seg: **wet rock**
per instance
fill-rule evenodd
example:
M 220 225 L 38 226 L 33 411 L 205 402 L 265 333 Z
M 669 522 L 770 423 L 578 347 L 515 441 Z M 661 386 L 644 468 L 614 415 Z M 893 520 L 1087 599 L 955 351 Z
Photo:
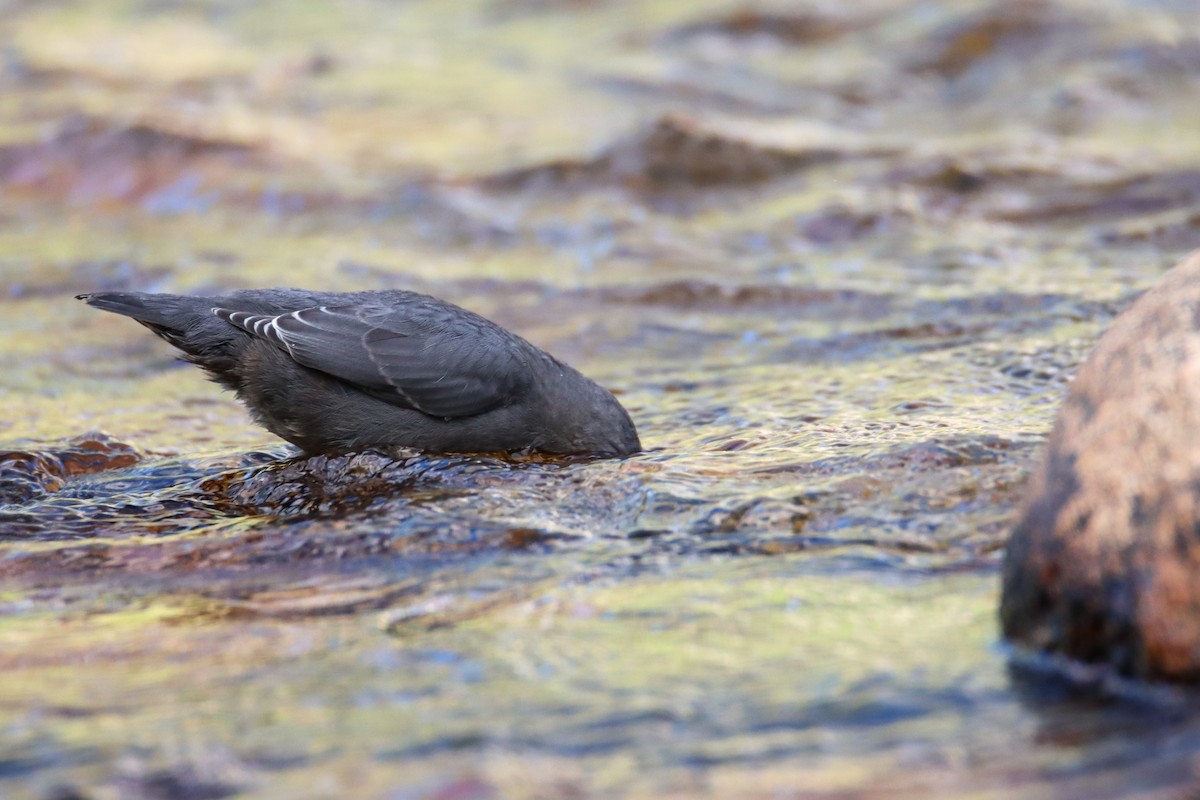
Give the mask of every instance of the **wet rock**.
M 796 147 L 782 140 L 772 141 L 749 130 L 741 131 L 728 127 L 709 125 L 686 117 L 666 116 L 643 134 L 614 147 L 605 156 L 613 173 L 625 181 L 659 187 L 680 184 L 703 186 L 754 183 L 820 162 L 835 159 L 839 153 L 833 146 Z
M 752 309 L 795 308 L 810 306 L 867 308 L 880 315 L 889 307 L 892 297 L 851 290 L 826 290 L 775 284 L 744 284 L 730 285 L 694 279 L 689 279 L 645 285 L 617 285 L 588 290 L 587 294 L 612 303 L 663 306 L 686 309 L 702 309 L 718 311 L 732 311 Z M 586 300 L 584 292 L 575 292 L 579 300 Z
M 295 459 L 271 465 L 242 478 L 236 473 L 225 474 L 204 483 L 203 488 L 214 495 L 225 497 L 247 513 L 286 516 L 335 512 L 342 513 L 368 505 L 373 497 L 384 496 L 402 487 L 405 479 L 394 479 L 388 475 L 395 472 L 393 460 L 384 455 L 370 452 L 352 455 L 328 456 Z
M 956 78 L 976 65 L 993 58 L 1027 59 L 1046 49 L 1052 36 L 1062 31 L 1077 28 L 1080 21 L 1061 19 L 1055 13 L 1052 5 L 1042 0 L 1019 0 L 1015 2 L 1000 2 L 981 12 L 955 21 L 935 32 L 927 45 L 932 52 L 915 60 L 910 67 L 917 72 L 931 72 L 946 78 Z
M 1200 314 L 1200 253 L 1193 254 L 1169 272 L 1160 285 L 1118 318 L 1080 369 L 1060 411 L 1041 462 L 1032 477 L 1006 556 L 1001 616 L 1005 635 L 1019 645 L 1082 661 L 1109 665 L 1120 673 L 1138 678 L 1195 681 L 1200 679 L 1200 584 L 1194 579 L 1200 563 Z
M 771 124 L 743 120 L 700 119 L 670 113 L 639 133 L 614 144 L 592 160 L 563 160 L 489 176 L 480 182 L 487 188 L 505 190 L 561 186 L 586 187 L 590 185 L 616 184 L 646 192 L 752 185 L 816 165 L 849 157 L 881 155 L 891 151 L 862 144 L 846 133 L 789 123 Z
M 673 29 L 665 37 L 667 41 L 685 40 L 704 35 L 719 35 L 731 38 L 767 38 L 794 45 L 808 45 L 822 43 L 836 39 L 853 28 L 855 24 L 848 20 L 813 12 L 773 13 L 753 7 L 743 7 L 716 19 L 694 23 Z
M 183 574 L 206 570 L 289 569 L 317 563 L 343 564 L 364 559 L 421 557 L 450 558 L 483 551 L 543 551 L 591 534 L 616 534 L 633 527 L 646 495 L 640 479 L 618 466 L 564 459 L 461 457 L 434 458 L 408 453 L 302 458 L 260 463 L 277 452 L 243 454 L 236 458 L 150 462 L 111 476 L 87 476 L 32 502 L 0 509 L 0 543 L 11 544 L 0 561 L 0 576 L 41 576 L 123 572 Z M 388 603 L 393 588 L 368 586 L 342 589 L 319 601 L 331 613 Z M 234 605 L 238 612 L 286 614 L 308 602 L 303 593 Z M 58 545 L 23 551 L 19 543 L 30 540 Z
M 562 535 L 575 536 L 635 519 L 644 495 L 640 482 L 617 467 L 580 463 L 585 460 L 567 458 L 460 456 L 439 457 L 403 451 L 387 454 L 368 451 L 355 454 L 294 459 L 249 473 L 229 473 L 205 483 L 203 489 L 218 502 L 231 503 L 233 512 L 296 519 L 387 515 L 390 522 L 437 523 L 438 538 L 453 541 L 455 533 L 476 543 L 487 542 L 515 550 Z M 445 523 L 446 515 L 460 514 L 461 526 Z
M 976 153 L 969 156 L 961 155 L 934 158 L 890 169 L 880 178 L 883 185 L 912 187 L 920 195 L 922 208 L 929 212 L 955 218 L 968 212 L 985 215 L 1026 209 L 1054 193 L 1061 193 L 1071 185 L 1072 174 L 1032 161 L 1007 158 L 990 153 Z M 1110 169 L 1103 174 L 1108 178 L 1117 174 Z
M 343 515 L 404 495 L 428 501 L 433 498 L 444 499 L 458 493 L 478 490 L 496 480 L 506 480 L 519 465 L 499 458 L 479 457 L 439 457 L 398 450 L 391 454 L 372 451 L 334 456 L 320 455 L 282 461 L 248 474 L 228 473 L 206 482 L 202 487 L 214 496 L 225 498 L 243 513 L 284 517 L 315 515 Z
M 121 126 L 87 116 L 66 119 L 54 135 L 43 141 L 0 146 L 0 187 L 61 197 L 77 202 L 138 201 L 163 188 L 174 186 L 177 192 L 193 192 L 197 187 L 186 182 L 198 180 L 195 170 L 221 162 L 245 166 L 252 151 L 247 145 L 161 130 L 146 124 Z
M 0 505 L 24 503 L 62 489 L 70 477 L 128 467 L 137 463 L 142 458 L 134 447 L 101 432 L 79 435 L 59 447 L 41 450 L 18 450 L 0 451 Z
M 990 183 L 990 175 L 981 174 L 980 170 L 974 169 L 958 160 L 953 159 L 943 162 L 921 178 L 920 182 L 929 187 L 958 194 L 965 194 L 977 191 Z
M 982 151 L 971 154 L 936 158 L 891 170 L 881 178 L 885 185 L 909 185 L 921 193 L 923 208 L 952 216 L 968 213 L 1007 223 L 1038 225 L 1129 219 L 1176 210 L 1192 209 L 1200 199 L 1200 171 L 1184 169 L 1132 172 L 1129 165 L 1105 159 L 1047 159 L 1044 154 L 1014 156 Z
M 74 474 L 68 481 L 55 478 L 62 466 L 55 461 L 60 450 L 36 451 L 35 471 L 19 473 L 11 488 L 25 487 L 25 499 L 18 504 L 0 507 L 0 543 L 30 540 L 45 542 L 114 537 L 119 539 L 182 533 L 229 523 L 239 511 L 222 495 L 214 496 L 199 487 L 212 474 L 232 470 L 242 475 L 250 468 L 295 452 L 287 446 L 270 451 L 257 451 L 197 459 L 180 458 L 139 460 L 135 463 L 115 457 L 110 469 Z M 91 567 L 109 563 L 107 556 L 97 561 L 93 547 L 86 560 Z M 10 551 L 9 559 L 0 568 L 1 573 L 21 560 Z M 47 564 L 67 555 L 64 551 L 52 557 L 45 552 L 41 563 Z M 17 462 L 25 464 L 26 452 L 15 452 Z M 40 484 L 46 480 L 54 481 L 48 488 Z M 71 556 L 72 566 L 79 562 Z M 68 455 L 68 465 L 75 460 Z
M 1060 186 L 1048 186 L 1040 193 L 1028 192 L 1025 198 L 1009 204 L 996 204 L 986 215 L 999 221 L 1028 224 L 1040 224 L 1138 217 L 1171 210 L 1190 208 L 1200 201 L 1200 170 L 1169 170 L 1164 172 L 1119 177 L 1113 180 L 1086 181 L 1077 183 L 1064 181 Z

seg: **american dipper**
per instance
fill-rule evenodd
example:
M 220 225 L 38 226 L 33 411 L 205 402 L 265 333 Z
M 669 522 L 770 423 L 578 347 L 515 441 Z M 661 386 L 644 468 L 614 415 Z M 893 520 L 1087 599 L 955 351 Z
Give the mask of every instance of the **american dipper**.
M 399 290 L 323 294 L 293 289 L 259 289 L 212 297 L 195 297 L 166 294 L 103 292 L 77 296 L 93 307 L 131 317 L 183 352 L 185 359 L 203 368 L 217 382 L 236 393 L 259 424 L 310 453 L 345 452 L 375 447 L 402 446 L 438 452 L 506 452 L 525 449 L 558 454 L 587 453 L 626 455 L 641 449 L 631 418 L 610 392 L 522 338 L 469 311 L 427 295 Z

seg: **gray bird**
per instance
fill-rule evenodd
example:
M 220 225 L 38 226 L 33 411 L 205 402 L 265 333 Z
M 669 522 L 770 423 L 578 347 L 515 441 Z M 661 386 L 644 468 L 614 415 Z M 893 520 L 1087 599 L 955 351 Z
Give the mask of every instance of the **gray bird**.
M 375 447 L 402 446 L 438 452 L 508 452 L 526 449 L 550 453 L 599 453 L 624 456 L 642 449 L 630 417 L 610 392 L 518 336 L 473 313 L 430 296 L 399 290 L 346 293 L 320 293 L 291 289 L 261 289 L 210 297 L 111 292 L 78 295 L 92 307 L 131 317 L 183 352 L 185 359 L 202 367 L 217 382 L 236 393 L 259 424 L 310 453 L 347 452 Z

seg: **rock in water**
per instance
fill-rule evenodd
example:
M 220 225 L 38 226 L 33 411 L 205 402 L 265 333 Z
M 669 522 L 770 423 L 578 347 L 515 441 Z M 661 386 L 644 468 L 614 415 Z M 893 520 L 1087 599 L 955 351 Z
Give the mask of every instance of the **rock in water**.
M 1084 661 L 1110 665 L 1122 674 L 1139 678 L 1200 681 L 1200 254 L 1198 250 L 1170 271 L 1161 282 L 1114 322 L 1079 370 L 1058 415 L 1042 461 L 1032 477 L 1018 522 L 1007 550 L 1000 615 L 1005 635 L 1020 645 Z
M 337 294 L 288 289 L 262 289 L 211 297 L 108 292 L 79 295 L 91 306 L 133 318 L 182 351 L 186 359 L 204 368 L 218 383 L 234 391 L 261 425 L 310 453 L 346 452 L 375 447 L 404 446 L 439 452 L 505 452 L 528 449 L 551 453 L 595 453 L 625 456 L 641 449 L 631 418 L 610 392 L 516 335 L 471 312 L 429 296 L 400 290 Z

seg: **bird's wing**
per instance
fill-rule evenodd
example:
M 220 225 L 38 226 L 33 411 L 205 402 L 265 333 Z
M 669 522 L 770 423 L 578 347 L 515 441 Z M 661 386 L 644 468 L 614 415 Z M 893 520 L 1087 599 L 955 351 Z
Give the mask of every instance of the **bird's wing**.
M 402 309 L 354 306 L 315 306 L 276 316 L 214 308 L 212 313 L 251 334 L 285 349 L 297 363 L 358 385 L 394 405 L 413 408 L 429 415 L 446 418 L 465 417 L 485 412 L 512 398 L 530 379 L 530 369 L 519 340 L 481 318 L 468 314 L 450 314 L 443 308 L 423 306 Z

